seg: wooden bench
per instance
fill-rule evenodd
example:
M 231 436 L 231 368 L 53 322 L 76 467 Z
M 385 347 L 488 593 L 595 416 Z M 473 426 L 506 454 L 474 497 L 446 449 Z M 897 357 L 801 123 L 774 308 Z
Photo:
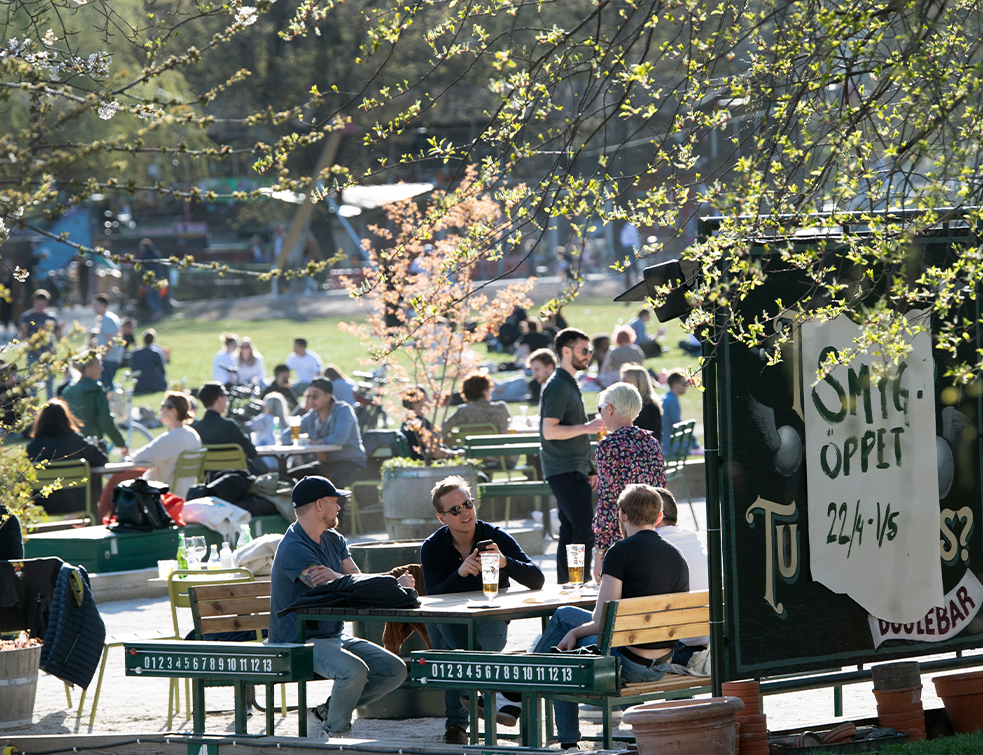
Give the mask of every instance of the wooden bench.
M 487 690 L 485 699 L 494 699 L 493 691 L 518 691 L 523 695 L 522 745 L 534 748 L 542 747 L 540 700 L 544 698 L 596 705 L 603 711 L 603 748 L 613 748 L 612 710 L 615 706 L 628 705 L 656 699 L 683 697 L 710 692 L 710 678 L 671 674 L 656 682 L 620 685 L 620 660 L 611 654 L 611 648 L 657 642 L 670 642 L 709 634 L 709 592 L 699 591 L 611 601 L 605 606 L 598 642 L 602 655 L 584 656 L 568 654 L 490 653 L 457 650 L 445 651 L 416 651 L 412 653 L 411 670 L 412 684 L 469 690 Z M 495 745 L 494 706 L 486 706 L 486 745 Z
M 231 684 L 235 691 L 235 732 L 246 735 L 247 712 L 251 698 L 247 686 L 262 685 L 266 688 L 266 734 L 271 737 L 274 733 L 273 687 L 277 684 L 298 683 L 298 725 L 301 738 L 307 735 L 306 682 L 318 678 L 313 669 L 313 645 L 293 643 L 274 644 L 253 642 L 165 641 L 125 643 L 126 672 L 127 676 L 138 676 L 190 678 L 192 683 L 193 732 L 205 732 L 205 707 L 204 690 L 207 683 Z M 222 632 L 263 630 L 269 626 L 271 584 L 265 581 L 190 587 L 189 591 L 196 637 Z

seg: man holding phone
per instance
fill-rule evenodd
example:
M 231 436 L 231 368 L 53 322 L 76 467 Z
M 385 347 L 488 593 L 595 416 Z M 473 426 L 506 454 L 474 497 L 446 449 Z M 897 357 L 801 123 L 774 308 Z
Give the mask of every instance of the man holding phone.
M 460 476 L 450 476 L 438 482 L 432 491 L 432 502 L 442 527 L 427 539 L 420 548 L 425 590 L 428 595 L 464 592 L 480 592 L 482 588 L 480 553 L 498 553 L 500 570 L 499 587 L 504 589 L 510 586 L 510 578 L 531 589 L 541 589 L 545 581 L 543 573 L 506 531 L 478 519 L 476 507 L 468 482 Z M 457 690 L 445 690 L 446 724 L 444 739 L 445 744 L 468 745 L 467 730 L 469 719 Z M 458 624 L 427 624 L 431 646 L 435 649 L 467 649 L 467 628 Z M 477 640 L 480 651 L 497 652 L 505 648 L 508 622 L 490 622 L 477 624 Z M 522 710 L 511 700 L 498 693 L 496 701 L 497 720 L 500 725 L 515 726 Z

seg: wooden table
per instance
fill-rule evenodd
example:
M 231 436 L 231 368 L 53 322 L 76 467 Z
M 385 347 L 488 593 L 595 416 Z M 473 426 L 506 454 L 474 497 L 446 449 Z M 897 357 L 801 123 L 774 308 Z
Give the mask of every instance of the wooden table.
M 579 596 L 572 593 L 562 594 L 561 588 L 555 586 L 541 590 L 530 590 L 517 584 L 499 593 L 494 601 L 487 601 L 482 592 L 458 593 L 420 597 L 420 608 L 387 608 L 355 609 L 344 607 L 306 608 L 296 613 L 298 628 L 297 642 L 303 643 L 306 639 L 305 624 L 307 620 L 324 620 L 374 622 L 403 622 L 433 624 L 463 624 L 467 626 L 468 645 L 466 650 L 477 650 L 476 632 L 479 623 L 537 618 L 541 618 L 544 632 L 549 619 L 558 608 L 572 605 L 592 610 L 596 603 L 597 591 L 584 588 Z M 470 694 L 471 741 L 474 745 L 478 740 L 477 693 Z M 486 711 L 486 721 L 494 722 L 494 703 L 492 698 Z M 492 731 L 490 737 L 493 742 L 496 734 Z M 490 602 L 496 607 L 488 607 Z
M 287 479 L 287 462 L 289 457 L 310 454 L 337 452 L 343 448 L 339 445 L 319 444 L 302 445 L 296 444 L 275 444 L 256 447 L 257 455 L 261 457 L 275 457 L 278 462 L 278 469 L 281 479 Z

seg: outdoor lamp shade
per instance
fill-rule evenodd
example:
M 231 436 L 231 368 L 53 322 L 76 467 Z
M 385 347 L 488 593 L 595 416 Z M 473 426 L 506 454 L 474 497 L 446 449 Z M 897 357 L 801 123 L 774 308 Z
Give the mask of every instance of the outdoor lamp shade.
M 661 306 L 655 308 L 655 312 L 660 322 L 664 323 L 676 318 L 686 316 L 692 309 L 686 302 L 685 293 L 693 287 L 687 282 L 683 267 L 679 260 L 671 260 L 667 262 L 645 268 L 642 281 L 614 298 L 614 302 L 641 301 L 649 297 L 656 297 L 657 288 L 667 285 L 672 285 L 673 289 Z

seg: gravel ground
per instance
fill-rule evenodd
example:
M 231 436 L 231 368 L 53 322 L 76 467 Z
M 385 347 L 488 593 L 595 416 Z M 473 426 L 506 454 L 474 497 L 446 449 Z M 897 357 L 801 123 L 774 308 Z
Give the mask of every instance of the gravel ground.
M 113 649 L 110 653 L 94 726 L 90 730 L 91 697 L 95 690 L 95 679 L 90 687 L 82 716 L 77 715 L 79 689 L 72 693 L 73 708 L 67 707 L 64 683 L 42 672 L 39 679 L 33 724 L 30 728 L 18 730 L 18 734 L 95 733 L 161 733 L 167 730 L 168 680 L 124 676 L 122 649 Z M 836 721 L 833 715 L 833 691 L 826 689 L 767 697 L 764 704 L 770 730 L 812 727 Z M 168 599 L 139 599 L 104 603 L 99 606 L 109 634 L 126 633 L 172 626 Z M 444 719 L 424 718 L 398 721 L 356 719 L 351 737 L 408 742 L 440 742 L 443 733 Z M 229 712 L 209 714 L 207 726 L 210 733 L 234 733 L 232 688 L 213 688 L 207 694 L 209 709 Z M 846 720 L 875 716 L 875 703 L 869 683 L 846 686 L 843 693 Z M 541 630 L 538 620 L 512 622 L 507 650 L 530 649 Z M 547 555 L 537 558 L 547 577 L 547 584 L 555 584 L 555 544 L 550 544 Z M 277 714 L 276 735 L 291 736 L 297 733 L 296 714 L 291 712 L 286 719 Z M 308 684 L 308 700 L 319 702 L 330 694 L 331 681 Z M 942 707 L 932 685 L 924 678 L 923 697 L 926 708 Z M 183 708 L 175 718 L 171 731 L 191 731 L 191 722 L 184 717 Z M 250 733 L 263 733 L 265 716 L 257 712 L 249 722 Z M 581 726 L 585 735 L 600 734 L 600 726 L 586 720 Z M 191 631 L 191 619 L 189 614 L 182 617 L 182 631 Z M 680 512 L 682 517 L 690 516 L 685 509 Z

